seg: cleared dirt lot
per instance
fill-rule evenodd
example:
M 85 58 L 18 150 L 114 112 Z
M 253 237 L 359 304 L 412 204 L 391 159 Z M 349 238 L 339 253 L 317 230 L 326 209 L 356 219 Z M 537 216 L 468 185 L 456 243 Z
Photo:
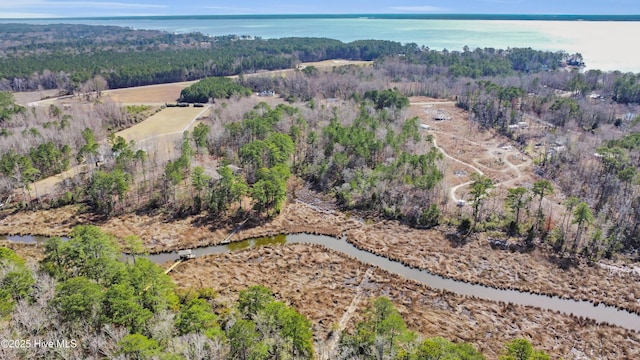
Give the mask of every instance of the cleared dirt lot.
M 433 135 L 441 151 L 445 153 L 444 183 L 450 188 L 454 188 L 450 196 L 452 200 L 449 210 L 453 210 L 456 199 L 468 200 L 467 195 L 472 172 L 480 173 L 491 178 L 497 187 L 506 187 L 526 186 L 532 184 L 536 180 L 533 175 L 533 163 L 531 159 L 509 144 L 506 139 L 491 130 L 482 129 L 475 123 L 469 120 L 469 113 L 456 107 L 454 102 L 424 97 L 411 97 L 410 116 L 417 116 L 422 124 L 429 126 L 430 130 L 423 130 L 423 133 Z

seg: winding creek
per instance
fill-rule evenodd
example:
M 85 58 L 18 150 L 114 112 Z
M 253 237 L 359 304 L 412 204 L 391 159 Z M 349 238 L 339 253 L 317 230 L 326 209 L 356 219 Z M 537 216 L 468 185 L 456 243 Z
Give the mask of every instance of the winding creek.
M 193 249 L 193 253 L 197 256 L 228 253 L 243 249 L 269 245 L 305 243 L 310 244 L 316 244 L 343 253 L 369 265 L 373 265 L 394 274 L 400 275 L 405 278 L 423 283 L 434 289 L 440 289 L 463 295 L 476 297 L 493 301 L 499 301 L 560 312 L 622 327 L 640 332 L 640 315 L 602 304 L 596 305 L 592 302 L 567 299 L 511 290 L 498 289 L 446 278 L 436 275 L 424 270 L 413 268 L 389 259 L 357 248 L 349 242 L 328 236 L 305 234 L 295 234 L 253 239 Z M 0 240 L 28 243 L 43 242 L 47 237 L 28 236 L 0 236 Z M 178 260 L 177 251 L 150 255 L 147 257 L 157 263 L 163 263 Z

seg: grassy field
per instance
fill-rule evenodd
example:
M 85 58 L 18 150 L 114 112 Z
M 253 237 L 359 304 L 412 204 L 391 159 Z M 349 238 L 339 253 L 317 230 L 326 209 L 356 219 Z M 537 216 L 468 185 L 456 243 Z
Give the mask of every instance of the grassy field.
M 110 99 L 115 102 L 125 105 L 135 104 L 160 105 L 175 102 L 179 99 L 181 90 L 198 81 L 191 81 L 189 82 L 183 82 L 153 85 L 122 89 L 108 90 L 103 93 L 103 96 Z M 302 69 L 308 66 L 313 66 L 319 69 L 326 70 L 331 70 L 333 67 L 351 65 L 364 66 L 372 65 L 373 61 L 335 60 L 327 60 L 323 61 L 303 63 L 298 65 L 298 69 Z M 296 69 L 279 70 L 259 72 L 252 74 L 245 74 L 245 76 L 260 76 L 268 74 L 272 76 L 285 76 L 289 73 L 292 73 Z M 237 76 L 231 76 L 231 78 L 237 78 Z
M 130 88 L 112 90 L 108 90 L 104 92 L 103 96 L 112 100 L 117 103 L 126 104 L 156 104 L 175 103 L 180 96 L 180 92 L 185 88 L 196 82 L 192 81 L 190 82 L 184 82 L 164 84 L 153 85 Z
M 300 63 L 299 68 L 303 68 L 307 66 L 313 66 L 317 68 L 322 68 L 338 66 L 344 66 L 351 65 L 364 66 L 373 65 L 373 61 L 349 60 L 336 59 L 334 60 L 327 60 L 315 62 Z
M 171 134 L 179 134 L 188 129 L 193 121 L 207 112 L 210 108 L 198 108 L 190 107 L 184 108 L 175 107 L 171 108 L 166 108 L 142 122 L 122 131 L 118 132 L 117 135 L 122 137 L 129 141 L 132 140 L 139 142 L 149 139 Z

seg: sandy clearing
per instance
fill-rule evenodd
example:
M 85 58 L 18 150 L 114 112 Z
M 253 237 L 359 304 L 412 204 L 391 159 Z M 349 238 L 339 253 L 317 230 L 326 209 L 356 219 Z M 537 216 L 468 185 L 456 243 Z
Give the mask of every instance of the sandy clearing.
M 492 179 L 496 188 L 507 186 L 519 186 L 533 183 L 536 178 L 533 174 L 533 163 L 530 158 L 520 152 L 517 148 L 510 146 L 505 150 L 505 145 L 510 141 L 493 131 L 480 128 L 477 124 L 469 120 L 469 113 L 455 106 L 455 102 L 425 97 L 410 97 L 410 116 L 418 116 L 420 122 L 429 126 L 430 130 L 422 130 L 426 134 L 433 135 L 436 146 L 445 155 L 444 176 L 444 183 L 448 185 L 449 211 L 454 211 L 453 207 L 461 200 L 466 200 L 467 186 L 473 182 L 469 174 L 474 172 L 484 175 Z M 462 171 L 467 173 L 464 175 L 455 175 Z M 443 118 L 447 120 L 435 120 L 436 117 Z
M 356 65 L 357 66 L 369 66 L 375 63 L 372 61 L 349 60 L 339 59 L 335 59 L 333 60 L 328 60 L 313 62 L 306 62 L 299 64 L 298 68 L 303 68 L 309 66 L 313 66 L 318 68 L 322 68 L 338 66 Z
M 59 94 L 59 90 L 52 90 L 33 91 L 25 92 L 12 92 L 16 103 L 23 106 L 28 106 L 30 103 L 38 101 L 45 98 L 55 97 Z

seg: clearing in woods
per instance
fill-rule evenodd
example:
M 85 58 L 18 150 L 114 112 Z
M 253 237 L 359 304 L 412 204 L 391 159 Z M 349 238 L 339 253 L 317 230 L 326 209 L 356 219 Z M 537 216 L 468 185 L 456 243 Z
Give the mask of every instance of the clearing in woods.
M 210 109 L 208 106 L 203 108 L 189 107 L 184 107 L 166 108 L 143 121 L 131 127 L 114 134 L 124 138 L 128 141 L 134 140 L 136 144 L 136 148 L 142 148 L 148 152 L 151 150 L 161 150 L 168 153 L 172 148 L 173 141 L 181 136 L 184 131 L 189 129 L 197 119 L 206 113 Z M 56 189 L 57 185 L 66 179 L 72 178 L 79 174 L 87 172 L 94 164 L 79 164 L 64 172 L 41 180 L 33 184 L 28 192 L 30 198 L 52 194 Z M 101 141 L 102 146 L 106 146 L 106 141 Z M 17 190 L 16 194 L 21 194 L 23 190 Z M 156 140 L 149 143 L 150 140 Z
M 152 105 L 163 105 L 167 103 L 175 103 L 180 96 L 180 91 L 198 81 L 191 81 L 189 82 L 183 82 L 163 84 L 151 85 L 131 88 L 127 88 L 112 90 L 108 90 L 103 93 L 103 96 L 109 98 L 113 101 L 125 105 L 139 104 Z
M 143 104 L 148 105 L 163 105 L 167 103 L 175 103 L 180 96 L 180 92 L 185 88 L 197 82 L 197 81 L 160 84 L 111 90 L 107 90 L 103 92 L 103 96 L 123 105 Z M 363 66 L 373 65 L 373 61 L 365 61 L 343 60 L 338 59 L 336 60 L 328 60 L 315 62 L 301 63 L 297 66 L 298 71 L 308 66 L 313 66 L 319 69 L 326 70 L 330 70 L 334 67 L 350 65 Z M 281 70 L 261 71 L 254 73 L 244 74 L 245 77 L 260 76 L 269 74 L 273 76 L 285 76 L 289 73 L 296 71 L 296 69 L 285 69 Z M 230 76 L 230 78 L 236 78 L 239 76 Z
M 149 139 L 172 134 L 181 134 L 190 127 L 193 122 L 210 108 L 206 107 L 202 108 L 192 107 L 172 107 L 166 108 L 143 121 L 131 127 L 121 131 L 115 134 L 124 138 L 128 141 L 132 140 L 138 143 Z
M 475 172 L 491 178 L 498 193 L 508 188 L 520 186 L 528 187 L 536 180 L 532 159 L 517 148 L 510 145 L 510 141 L 505 137 L 492 130 L 483 129 L 469 119 L 469 113 L 455 106 L 455 102 L 425 97 L 410 97 L 410 116 L 417 116 L 422 124 L 423 133 L 432 135 L 434 139 L 434 145 L 444 154 L 444 182 L 447 186 L 450 210 L 462 200 L 462 204 L 471 200 L 469 194 L 469 186 L 473 181 L 470 175 Z

